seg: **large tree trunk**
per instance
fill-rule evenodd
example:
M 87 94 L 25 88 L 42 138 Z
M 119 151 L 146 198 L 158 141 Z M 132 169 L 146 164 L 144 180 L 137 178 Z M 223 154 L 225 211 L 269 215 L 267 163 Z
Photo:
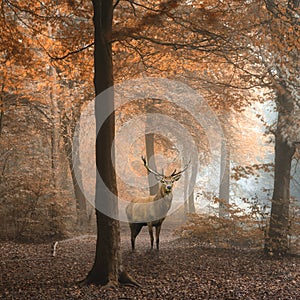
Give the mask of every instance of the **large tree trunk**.
M 117 214 L 118 206 L 116 199 L 117 193 L 116 175 L 113 167 L 114 154 L 111 150 L 115 132 L 115 121 L 114 114 L 111 114 L 102 125 L 99 122 L 100 115 L 104 115 L 108 112 L 113 111 L 114 103 L 113 92 L 106 96 L 108 97 L 97 98 L 95 107 L 96 111 L 96 124 L 98 134 L 96 141 L 96 162 L 98 170 L 96 184 L 96 208 L 104 205 L 110 209 L 112 213 Z M 131 280 L 123 270 L 122 265 L 120 247 L 120 238 L 119 221 L 108 216 L 96 209 L 97 231 L 96 253 L 93 267 L 83 283 L 87 284 L 92 283 L 106 285 L 116 285 L 120 282 L 125 283 L 132 283 Z M 105 90 L 113 85 L 113 71 L 111 41 L 113 6 L 113 0 L 93 0 L 94 15 L 93 19 L 95 32 L 94 68 L 95 68 L 94 82 L 96 95 L 98 95 Z M 108 190 L 101 188 L 100 179 L 102 179 Z
M 289 115 L 293 109 L 292 105 L 290 104 L 286 95 L 279 95 L 278 98 L 279 107 L 277 127 L 275 138 L 275 169 L 274 188 L 272 200 L 271 213 L 269 231 L 266 237 L 265 245 L 265 249 L 268 254 L 280 255 L 284 255 L 288 250 L 289 209 L 290 203 L 290 175 L 292 158 L 295 152 L 295 146 L 290 144 L 284 136 L 283 131 L 283 125 L 286 124 Z

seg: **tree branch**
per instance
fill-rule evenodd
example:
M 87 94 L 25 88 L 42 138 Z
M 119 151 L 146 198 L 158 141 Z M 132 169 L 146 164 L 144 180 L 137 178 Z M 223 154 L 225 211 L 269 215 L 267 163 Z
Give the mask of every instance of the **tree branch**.
M 61 60 L 65 59 L 70 56 L 74 54 L 80 53 L 81 52 L 93 46 L 94 46 L 94 42 L 91 43 L 81 48 L 77 49 L 73 51 L 70 51 L 64 55 L 59 57 L 55 57 L 48 53 L 48 56 L 53 60 Z
M 113 10 L 116 8 L 120 1 L 121 0 L 117 0 L 115 4 L 113 6 Z

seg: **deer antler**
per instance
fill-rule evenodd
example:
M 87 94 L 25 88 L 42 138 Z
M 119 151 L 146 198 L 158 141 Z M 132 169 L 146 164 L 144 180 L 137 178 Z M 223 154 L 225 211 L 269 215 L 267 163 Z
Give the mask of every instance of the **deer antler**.
M 148 165 L 146 161 L 146 158 L 142 156 L 141 157 L 142 161 L 143 160 L 145 168 L 149 171 L 147 172 L 149 172 L 157 176 L 163 177 L 164 175 L 165 174 L 161 174 L 156 171 L 152 170 Z
M 182 170 L 176 173 L 176 168 L 171 175 L 171 177 L 176 176 L 182 174 L 185 170 L 186 172 L 186 170 L 188 167 L 191 161 L 190 159 L 189 161 Z

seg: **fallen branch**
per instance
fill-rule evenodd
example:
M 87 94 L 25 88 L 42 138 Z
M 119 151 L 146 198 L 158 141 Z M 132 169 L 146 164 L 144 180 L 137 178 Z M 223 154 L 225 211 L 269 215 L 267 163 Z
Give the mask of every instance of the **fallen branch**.
M 58 241 L 57 241 L 53 244 L 53 248 L 52 255 L 54 258 L 56 255 L 56 250 L 58 245 Z

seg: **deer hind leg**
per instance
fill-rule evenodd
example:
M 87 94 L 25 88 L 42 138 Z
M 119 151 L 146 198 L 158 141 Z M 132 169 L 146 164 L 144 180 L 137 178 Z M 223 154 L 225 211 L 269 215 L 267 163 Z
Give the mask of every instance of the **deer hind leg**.
M 135 248 L 135 240 L 137 236 L 141 230 L 143 226 L 142 224 L 136 223 L 130 223 L 131 235 L 131 242 L 132 250 L 136 249 Z
M 156 228 L 156 245 L 158 251 L 159 249 L 159 237 L 161 228 L 161 224 L 159 225 L 157 225 Z
M 151 249 L 153 249 L 154 238 L 153 235 L 153 227 L 152 223 L 148 223 L 147 226 L 148 224 L 148 229 L 150 237 L 151 243 Z

